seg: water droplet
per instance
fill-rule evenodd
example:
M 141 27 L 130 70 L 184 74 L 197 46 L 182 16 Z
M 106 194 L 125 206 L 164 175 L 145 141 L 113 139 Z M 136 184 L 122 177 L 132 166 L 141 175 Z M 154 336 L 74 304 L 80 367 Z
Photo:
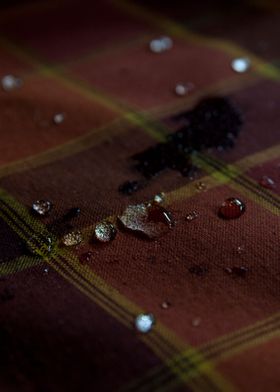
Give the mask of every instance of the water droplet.
M 41 216 L 45 216 L 46 215 L 50 212 L 52 208 L 52 204 L 50 201 L 44 200 L 38 200 L 34 202 L 33 202 L 32 206 L 32 210 L 37 214 Z
M 229 273 L 227 274 L 232 274 L 232 268 L 228 267 L 226 267 L 225 270 L 225 272 Z
M 224 201 L 219 210 L 219 216 L 225 219 L 235 219 L 240 217 L 245 211 L 245 205 L 240 199 L 236 198 L 229 198 Z
M 270 178 L 268 176 L 264 176 L 260 179 L 259 184 L 263 187 L 269 189 L 274 189 L 276 186 L 275 182 Z
M 111 241 L 115 238 L 116 234 L 116 229 L 114 225 L 112 223 L 108 222 L 105 221 L 97 224 L 94 230 L 94 234 L 96 239 L 101 242 L 107 242 Z
M 236 58 L 231 62 L 231 66 L 234 71 L 238 73 L 243 73 L 249 70 L 251 63 L 249 59 L 247 58 Z
M 203 265 L 194 265 L 189 268 L 189 272 L 197 276 L 204 276 L 208 273 L 208 269 L 209 270 L 207 266 Z
M 138 331 L 142 333 L 148 333 L 152 328 L 155 322 L 155 319 L 153 315 L 151 314 L 140 314 L 136 317 L 135 322 L 135 326 Z
M 140 189 L 140 185 L 138 181 L 126 181 L 126 182 L 119 186 L 119 192 L 126 195 L 130 195 L 134 193 Z
M 160 204 L 164 203 L 166 196 L 164 192 L 162 192 L 154 196 L 154 200 L 153 198 L 154 203 Z
M 91 261 L 93 256 L 93 252 L 89 251 L 86 252 L 81 255 L 80 254 L 79 260 L 82 264 L 87 263 Z
M 188 215 L 187 215 L 185 219 L 188 221 L 191 221 L 197 218 L 198 218 L 199 214 L 195 211 L 190 212 Z
M 119 218 L 124 227 L 130 230 L 140 232 L 152 239 L 153 239 L 162 235 L 169 231 L 174 225 L 174 221 L 171 213 L 161 206 L 155 203 L 148 204 L 144 204 L 132 205 L 128 206 L 124 212 Z
M 197 185 L 195 185 L 197 190 L 201 192 L 204 191 L 208 190 L 207 189 L 207 185 L 204 183 L 200 181 L 195 184 Z
M 8 92 L 18 88 L 22 85 L 22 83 L 21 79 L 16 77 L 12 75 L 7 75 L 3 77 L 1 83 L 2 83 L 2 87 L 4 91 Z
M 184 96 L 188 94 L 194 89 L 194 85 L 191 83 L 182 84 L 184 83 L 178 83 L 175 87 L 175 92 L 177 96 Z
M 44 270 L 44 274 L 48 274 L 49 270 L 50 269 L 46 268 Z
M 237 252 L 238 254 L 242 254 L 243 253 L 245 249 L 244 246 L 238 246 L 237 248 Z
M 201 323 L 201 318 L 197 317 L 193 319 L 192 322 L 192 326 L 194 327 L 198 327 Z
M 53 122 L 57 125 L 58 125 L 64 122 L 65 118 L 65 117 L 64 113 L 58 113 L 54 115 L 53 118 Z
M 67 233 L 62 237 L 62 243 L 66 246 L 73 246 L 77 245 L 81 243 L 83 238 L 82 235 L 83 234 L 79 231 L 75 231 Z
M 169 37 L 163 36 L 165 37 L 162 37 L 152 40 L 149 45 L 150 49 L 153 53 L 161 53 L 163 52 L 171 49 L 173 45 L 173 42 L 171 38 Z
M 168 309 L 169 308 L 171 304 L 167 301 L 165 301 L 161 303 L 161 308 L 164 309 Z

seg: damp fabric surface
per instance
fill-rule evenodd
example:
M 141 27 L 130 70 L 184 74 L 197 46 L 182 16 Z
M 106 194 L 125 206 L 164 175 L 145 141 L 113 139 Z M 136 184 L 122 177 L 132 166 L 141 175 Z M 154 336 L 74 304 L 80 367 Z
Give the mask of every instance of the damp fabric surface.
M 280 391 L 280 318 L 279 307 L 280 285 L 280 178 L 279 41 L 280 9 L 278 1 L 196 2 L 125 1 L 2 1 L 0 8 L 0 379 L 0 391 L 89 391 L 202 391 Z

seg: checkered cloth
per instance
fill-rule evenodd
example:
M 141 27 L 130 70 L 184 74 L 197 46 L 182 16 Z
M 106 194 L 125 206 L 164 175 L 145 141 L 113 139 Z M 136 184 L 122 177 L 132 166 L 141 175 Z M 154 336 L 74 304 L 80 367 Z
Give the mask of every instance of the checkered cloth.
M 279 100 L 279 5 L 277 1 L 215 2 L 160 2 L 104 1 L 100 2 L 59 0 L 26 2 L 2 6 L 0 14 L 0 75 L 13 74 L 23 79 L 22 87 L 10 92 L 1 91 L 0 132 L 0 253 L 0 344 L 1 350 L 0 391 L 239 391 L 280 391 L 279 288 L 280 123 Z M 245 115 L 244 125 L 234 149 L 196 156 L 201 171 L 192 183 L 173 171 L 165 171 L 138 192 L 128 197 L 118 193 L 118 186 L 128 180 L 142 178 L 132 167 L 130 157 L 164 139 L 171 116 L 192 108 L 205 96 L 230 96 Z M 119 214 L 129 205 L 149 200 L 159 192 L 166 192 L 166 201 L 177 223 L 171 232 L 155 241 L 149 241 L 119 230 L 115 241 L 101 246 L 91 241 L 95 223 Z M 83 233 L 84 243 L 71 249 L 59 246 L 50 254 L 45 253 L 51 225 L 73 207 L 81 207 L 81 215 L 72 224 Z M 246 212 L 241 218 L 231 221 L 221 220 L 217 214 L 218 207 L 227 197 L 238 197 L 246 203 Z M 142 312 L 152 313 L 157 321 L 150 333 L 141 335 L 134 328 L 135 316 Z M 157 55 L 149 51 L 149 40 L 163 35 L 172 37 L 175 46 L 170 50 Z M 54 207 L 49 217 L 39 219 L 30 214 L 32 202 L 38 199 L 50 200 Z M 250 70 L 243 74 L 234 73 L 230 66 L 232 58 L 249 57 L 252 65 Z M 189 95 L 180 98 L 174 94 L 174 85 L 184 81 L 193 83 L 196 89 Z M 264 175 L 275 179 L 276 189 L 270 190 L 260 187 L 258 182 Z M 247 267 L 246 277 L 227 274 L 226 268 Z M 80 255 L 88 251 L 93 253 L 92 261 L 82 264 L 79 260 Z M 55 113 L 65 113 L 65 121 L 58 126 L 52 120 Z M 209 272 L 198 276 L 189 272 L 196 266 Z M 194 210 L 200 215 L 188 223 L 184 217 Z M 35 252 L 31 255 L 26 249 L 31 242 Z M 171 303 L 167 310 L 160 305 L 164 302 Z

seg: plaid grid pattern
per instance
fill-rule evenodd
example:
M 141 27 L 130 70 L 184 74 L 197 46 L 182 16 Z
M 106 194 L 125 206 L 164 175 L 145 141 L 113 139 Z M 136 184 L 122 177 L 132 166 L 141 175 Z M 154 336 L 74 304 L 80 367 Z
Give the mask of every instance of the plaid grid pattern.
M 23 123 L 20 130 L 17 125 L 9 131 L 24 147 L 6 154 L 11 148 L 9 137 L 4 137 L 0 173 L 1 182 L 0 203 L 0 217 L 17 237 L 11 245 L 19 241 L 30 244 L 40 257 L 23 256 L 20 252 L 8 262 L 0 264 L 0 277 L 11 277 L 35 268 L 49 266 L 128 331 L 133 330 L 134 317 L 143 310 L 149 310 L 149 299 L 154 297 L 158 307 L 159 296 L 149 285 L 143 296 L 136 287 L 133 279 L 124 287 L 121 283 L 124 275 L 129 273 L 129 266 L 123 267 L 123 274 L 109 264 L 104 267 L 102 260 L 124 257 L 129 248 L 139 251 L 142 243 L 121 233 L 114 250 L 102 249 L 92 265 L 81 265 L 78 259 L 80 250 L 69 251 L 58 247 L 50 257 L 46 250 L 49 233 L 45 224 L 32 217 L 26 208 L 39 192 L 45 191 L 49 199 L 58 185 L 57 180 L 47 186 L 43 184 L 53 171 L 63 174 L 72 161 L 75 175 L 84 169 L 82 155 L 87 163 L 98 165 L 104 159 L 103 175 L 115 175 L 106 171 L 106 163 L 111 167 L 115 162 L 112 156 L 116 145 L 120 146 L 120 153 L 116 152 L 116 169 L 124 172 L 116 179 L 119 183 L 131 173 L 124 168 L 124 162 L 134 152 L 164 138 L 169 129 L 165 124 L 165 117 L 192 106 L 202 97 L 211 94 L 229 94 L 242 100 L 244 96 L 258 94 L 258 90 L 279 92 L 279 68 L 233 42 L 214 38 L 189 30 L 183 25 L 136 4 L 122 1 L 100 7 L 99 12 L 112 11 L 112 21 L 119 17 L 125 27 L 117 36 L 116 42 L 111 42 L 116 26 L 106 35 L 106 27 L 96 21 L 100 41 L 93 41 L 94 53 L 91 52 L 92 41 L 83 38 L 91 32 L 77 30 L 78 35 L 71 45 L 71 38 L 63 35 L 54 48 L 45 36 L 40 37 L 40 23 L 45 24 L 51 16 L 66 9 L 67 1 L 31 3 L 4 10 L 1 16 L 1 31 L 0 48 L 4 60 L 0 73 L 14 72 L 24 76 L 26 87 L 17 93 L 16 99 L 20 102 L 25 97 L 35 97 L 33 102 L 28 102 L 30 108 L 46 106 L 46 112 L 39 114 L 44 118 L 54 111 L 78 111 L 84 119 L 79 122 L 77 114 L 66 133 L 49 125 L 48 131 L 52 136 L 28 144 L 23 132 L 28 124 Z M 218 328 L 198 337 L 169 320 L 175 315 L 171 310 L 163 314 L 155 309 L 157 320 L 154 330 L 149 334 L 137 337 L 157 360 L 118 387 L 128 391 L 167 390 L 222 391 L 250 390 L 250 379 L 247 385 L 242 383 L 230 365 L 230 360 L 261 346 L 264 353 L 272 340 L 279 345 L 279 314 L 277 302 L 267 306 L 264 300 L 258 313 L 253 302 L 244 305 L 240 323 Z M 249 146 L 245 154 L 240 150 L 236 156 L 223 157 L 198 154 L 196 164 L 201 168 L 202 177 L 186 186 L 183 179 L 172 179 L 167 173 L 163 190 L 160 178 L 149 188 L 132 197 L 132 202 L 147 199 L 154 193 L 164 190 L 167 194 L 167 201 L 175 211 L 185 212 L 197 203 L 203 206 L 233 192 L 246 200 L 250 212 L 259 217 L 260 223 L 271 222 L 270 236 L 279 231 L 279 188 L 272 192 L 257 185 L 258 167 L 265 164 L 267 174 L 279 163 L 279 133 L 272 131 L 263 148 Z M 86 197 L 85 208 L 93 197 L 97 205 L 89 209 L 80 225 L 86 239 L 90 238 L 94 224 L 106 217 L 118 214 L 130 200 L 117 199 L 105 201 L 108 189 L 103 190 L 97 185 L 97 190 Z M 148 56 L 144 49 L 149 39 L 160 34 L 170 34 L 175 40 L 174 52 L 163 56 L 168 68 L 156 73 L 162 58 L 155 56 Z M 180 100 L 167 92 L 176 82 L 179 71 L 184 78 L 192 71 L 197 90 L 193 95 Z M 243 76 L 233 75 L 228 66 L 230 59 L 238 55 L 247 56 L 252 60 L 252 72 Z M 81 196 L 69 195 L 69 201 L 64 201 L 69 185 L 65 179 L 66 193 L 58 192 L 56 204 L 59 212 L 81 200 Z M 37 35 L 25 28 L 20 37 L 10 23 L 19 23 L 24 18 L 33 20 Z M 177 238 L 165 239 L 168 250 L 176 243 L 182 245 L 184 229 L 179 225 Z M 201 72 L 194 71 L 198 60 L 209 61 L 209 71 L 201 78 Z M 278 5 L 273 2 L 255 2 L 255 6 L 272 13 Z M 180 67 L 185 52 L 190 52 L 195 63 Z M 150 98 L 141 87 L 142 78 L 147 78 L 151 93 Z M 122 73 L 131 73 L 130 83 L 121 87 Z M 197 180 L 207 184 L 207 192 L 197 193 Z M 272 265 L 279 255 L 275 249 L 269 249 Z M 59 19 L 54 18 L 54 36 L 59 33 Z M 71 1 L 69 15 L 71 23 L 76 7 Z M 179 309 L 182 320 L 187 317 L 188 312 L 183 306 Z M 140 264 L 136 264 L 136 270 L 132 273 L 143 277 Z M 136 65 L 147 60 L 147 67 L 140 71 Z M 87 185 L 81 182 L 81 192 L 87 192 Z M 33 138 L 36 132 L 31 125 L 29 137 Z M 167 93 L 156 93 L 160 84 Z M 272 295 L 279 293 L 273 281 Z M 199 308 L 203 315 L 207 310 L 202 303 Z M 4 104 L 13 110 L 12 99 Z M 26 186 L 35 183 L 36 187 L 25 190 Z M 97 184 L 102 178 L 98 175 L 94 180 Z M 176 73 L 167 78 L 174 67 Z M 96 160 L 90 161 L 92 154 L 96 154 Z M 238 317 L 238 309 L 234 309 L 234 317 Z M 140 283 L 140 288 L 144 290 L 146 283 Z M 237 286 L 245 296 L 245 289 Z M 103 155 L 106 147 L 110 153 Z M 171 286 L 176 278 L 171 276 Z

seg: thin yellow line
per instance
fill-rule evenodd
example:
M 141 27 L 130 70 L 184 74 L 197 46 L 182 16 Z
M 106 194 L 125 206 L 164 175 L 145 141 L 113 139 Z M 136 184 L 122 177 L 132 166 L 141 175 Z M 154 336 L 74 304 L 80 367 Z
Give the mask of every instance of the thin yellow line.
M 121 317 L 116 313 L 112 312 L 111 308 L 106 306 L 106 302 L 100 301 L 93 294 L 91 285 L 83 280 L 76 272 L 78 268 L 79 273 L 84 274 L 87 270 L 86 279 L 90 273 L 95 286 L 97 287 L 104 293 L 114 298 L 117 303 L 121 305 L 123 309 L 133 309 L 135 314 L 142 311 L 120 294 L 118 291 L 109 286 L 92 272 L 87 268 L 81 266 L 74 255 L 67 252 L 67 259 L 71 264 L 72 270 L 64 264 L 60 264 L 60 268 L 58 268 L 56 263 L 52 259 L 57 260 L 60 254 L 66 256 L 65 250 L 55 250 L 46 260 L 49 264 L 79 288 L 107 311 L 128 327 L 132 328 L 132 324 L 128 323 L 126 319 Z M 42 227 L 45 232 L 45 228 L 41 223 L 36 221 L 27 213 L 25 208 L 8 195 L 5 191 L 1 190 L 0 197 L 13 208 L 16 208 L 17 213 L 21 213 L 21 216 L 24 222 L 30 222 L 37 231 L 37 234 L 42 234 Z M 169 341 L 173 341 L 179 351 L 182 351 L 183 347 L 187 347 L 185 343 L 179 341 L 177 337 L 172 332 L 168 330 L 162 325 L 158 323 L 158 324 L 155 328 L 161 335 L 166 337 Z M 26 241 L 32 233 L 24 226 L 22 231 L 15 225 L 11 219 L 7 218 L 0 210 L 0 215 L 13 229 L 16 232 Z M 145 336 L 141 339 L 148 345 L 153 348 L 156 353 L 160 354 L 160 349 L 149 340 L 149 336 Z M 10 211 L 6 208 L 2 207 L 21 227 L 23 223 L 17 218 L 15 214 Z M 215 381 L 217 385 L 221 384 L 225 385 L 226 381 L 220 376 Z M 202 369 L 208 372 L 211 367 L 206 360 Z M 168 358 L 164 355 L 162 359 L 167 360 Z M 214 379 L 214 374 L 211 374 L 211 378 Z M 67 275 L 63 270 L 67 269 Z M 189 348 L 192 352 L 196 351 L 193 349 Z M 176 373 L 180 372 L 177 368 Z M 193 383 L 191 379 L 189 383 Z
M 274 313 L 274 315 L 249 326 L 241 329 L 229 334 L 227 334 L 213 341 L 199 347 L 197 352 L 200 352 L 204 355 L 211 355 L 211 349 L 207 348 L 212 346 L 212 351 L 220 347 L 221 351 L 217 357 L 213 357 L 211 361 L 215 364 L 220 363 L 223 361 L 249 349 L 279 336 L 280 332 L 279 326 L 280 322 L 279 317 L 280 312 Z M 149 380 L 152 380 L 153 386 L 157 385 L 161 389 L 161 383 L 165 383 L 164 366 L 160 365 L 147 372 L 145 376 L 132 382 L 125 388 L 123 390 L 129 390 L 134 387 L 138 392 L 149 385 Z M 187 351 L 175 357 L 171 361 L 178 364 L 177 366 L 189 358 L 190 353 Z M 176 378 L 170 380 L 167 384 L 168 387 L 179 384 Z M 200 365 L 201 359 L 199 357 L 193 358 L 194 362 L 198 360 L 198 368 Z M 261 331 L 263 333 L 258 336 L 250 337 L 253 331 L 256 335 Z M 237 337 L 237 343 L 235 343 L 235 347 L 231 348 L 230 346 L 234 341 Z M 141 385 L 141 388 L 136 388 L 140 381 Z M 275 331 L 268 332 L 269 330 L 274 327 Z M 168 365 L 171 369 L 171 364 Z M 158 390 L 158 387 L 153 390 Z M 143 381 L 147 379 L 146 383 Z M 239 337 L 240 342 L 238 342 Z
M 36 265 L 42 264 L 42 260 L 38 259 L 38 257 L 26 256 L 21 256 L 12 261 L 4 262 L 0 264 L 0 275 L 1 277 L 17 273 L 23 271 Z
M 250 58 L 254 71 L 267 78 L 279 81 L 280 79 L 280 73 L 279 69 L 271 64 L 264 61 L 254 54 L 230 41 L 205 36 L 195 33 L 183 26 L 163 16 L 149 10 L 149 11 L 144 7 L 126 0 L 122 0 L 117 2 L 121 7 L 129 13 L 150 23 L 160 28 L 164 31 L 172 36 L 180 38 L 199 45 L 204 45 L 210 48 L 217 49 L 222 51 L 233 57 L 244 56 Z
M 0 167 L 0 178 L 7 176 L 11 174 L 25 171 L 28 169 L 36 168 L 51 162 L 62 159 L 90 148 L 96 145 L 100 142 L 108 138 L 122 133 L 128 131 L 128 127 L 121 118 L 114 120 L 109 124 L 93 130 L 79 137 L 57 146 L 35 155 L 29 156 L 20 160 L 9 163 Z

